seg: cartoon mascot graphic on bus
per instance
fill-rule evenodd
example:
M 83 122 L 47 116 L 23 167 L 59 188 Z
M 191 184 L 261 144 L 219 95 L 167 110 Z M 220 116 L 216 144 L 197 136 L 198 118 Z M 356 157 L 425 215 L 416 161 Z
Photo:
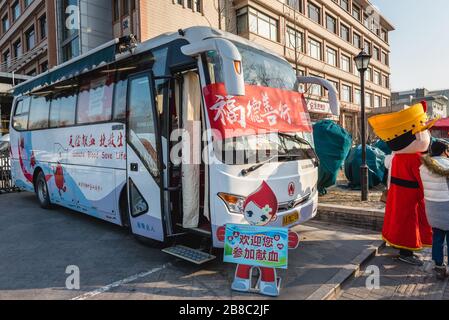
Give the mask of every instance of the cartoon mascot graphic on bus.
M 239 264 L 236 269 L 235 276 L 232 286 L 232 290 L 242 292 L 250 292 L 255 291 L 263 295 L 275 297 L 280 295 L 280 279 L 278 279 L 276 269 L 270 267 L 257 267 Z M 252 226 L 267 226 L 269 223 L 277 220 L 278 202 L 275 194 L 266 182 L 263 182 L 260 188 L 247 198 L 243 206 L 243 214 L 247 222 Z M 299 237 L 297 233 L 290 231 L 288 238 L 288 245 L 289 249 L 296 249 L 299 244 Z M 252 272 L 256 268 L 258 268 L 260 276 L 257 287 L 253 289 L 251 284 Z M 217 230 L 217 236 L 220 241 L 225 241 L 226 228 L 222 227 Z

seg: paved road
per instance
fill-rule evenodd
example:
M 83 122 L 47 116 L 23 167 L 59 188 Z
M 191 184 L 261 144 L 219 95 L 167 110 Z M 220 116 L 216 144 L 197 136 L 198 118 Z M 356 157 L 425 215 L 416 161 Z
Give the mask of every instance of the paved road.
M 367 262 L 362 274 L 345 285 L 342 291 L 337 298 L 340 300 L 405 300 L 449 300 L 449 280 L 443 281 L 437 280 L 432 270 L 431 255 L 431 250 L 426 250 L 420 254 L 426 262 L 424 267 L 420 267 L 410 266 L 397 260 L 397 250 L 390 248 L 386 248 L 380 252 L 378 256 Z M 380 270 L 380 288 L 368 289 L 366 285 L 367 279 L 366 266 L 378 266 Z
M 125 229 L 61 208 L 48 211 L 40 209 L 32 193 L 0 195 L 0 299 L 185 299 L 261 299 L 256 295 L 244 295 L 231 292 L 230 284 L 234 274 L 234 266 L 221 263 L 220 259 L 201 267 L 197 267 L 169 256 L 157 249 L 147 247 L 139 243 Z M 302 240 L 300 247 L 290 254 L 289 270 L 279 272 L 283 279 L 282 299 L 305 299 L 331 279 L 365 249 L 378 242 L 378 235 L 368 231 L 313 222 L 297 228 Z M 65 272 L 68 265 L 75 265 L 79 267 L 81 275 L 81 290 L 67 290 L 65 286 L 67 276 Z

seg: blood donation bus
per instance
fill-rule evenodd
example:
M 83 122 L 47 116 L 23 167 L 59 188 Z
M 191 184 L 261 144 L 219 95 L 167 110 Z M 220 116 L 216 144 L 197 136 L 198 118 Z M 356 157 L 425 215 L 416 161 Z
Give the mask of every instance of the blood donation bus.
M 312 77 L 297 77 L 291 65 L 283 58 L 266 49 L 235 35 L 206 27 L 192 27 L 175 33 L 165 34 L 140 44 L 131 36 L 120 38 L 55 68 L 16 87 L 10 130 L 12 175 L 17 187 L 35 193 L 42 208 L 58 205 L 129 228 L 137 236 L 163 242 L 189 232 L 195 232 L 210 238 L 214 248 L 223 247 L 216 230 L 229 223 L 248 224 L 241 211 L 245 199 L 263 184 L 268 186 L 275 195 L 279 207 L 275 218 L 267 226 L 293 227 L 316 216 L 318 197 L 317 190 L 318 160 L 313 148 L 312 128 L 303 93 L 299 91 L 300 83 L 319 84 L 328 90 L 333 112 L 338 115 L 339 109 L 335 89 L 325 80 Z

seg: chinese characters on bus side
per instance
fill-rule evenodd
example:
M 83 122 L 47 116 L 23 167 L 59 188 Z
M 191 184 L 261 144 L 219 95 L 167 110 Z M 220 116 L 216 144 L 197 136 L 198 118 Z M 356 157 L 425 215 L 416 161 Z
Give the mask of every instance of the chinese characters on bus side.
M 87 135 L 85 134 L 70 135 L 68 145 L 72 148 L 78 148 L 82 147 L 86 148 L 91 147 L 116 148 L 122 148 L 124 145 L 124 136 L 122 132 L 116 133 L 113 132 L 109 134 L 103 133 L 99 134 L 97 137 L 92 134 Z

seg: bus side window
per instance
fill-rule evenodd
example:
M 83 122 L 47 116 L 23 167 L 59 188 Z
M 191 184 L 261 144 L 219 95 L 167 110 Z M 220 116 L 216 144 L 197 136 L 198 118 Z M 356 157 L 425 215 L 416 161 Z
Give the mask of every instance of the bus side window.
M 125 120 L 126 118 L 126 107 L 127 95 L 128 81 L 129 80 L 125 79 L 124 80 L 120 80 L 116 83 L 114 93 L 113 119 L 116 120 Z
M 14 129 L 19 131 L 23 131 L 28 129 L 28 119 L 30 103 L 30 98 L 28 97 L 17 102 L 15 111 L 13 119 L 13 127 Z
M 30 112 L 28 128 L 29 130 L 42 129 L 48 128 L 48 123 L 50 100 L 45 97 L 33 97 L 31 101 L 30 109 L 29 114 Z
M 86 124 L 100 122 L 111 121 L 112 115 L 112 110 L 113 90 L 114 84 L 112 80 L 112 76 L 103 76 L 103 77 L 91 79 L 84 81 L 81 87 L 78 99 L 77 124 Z
M 51 103 L 50 114 L 50 127 L 53 128 L 70 126 L 75 124 L 76 106 L 77 97 L 76 93 L 67 93 L 57 97 L 53 99 Z

